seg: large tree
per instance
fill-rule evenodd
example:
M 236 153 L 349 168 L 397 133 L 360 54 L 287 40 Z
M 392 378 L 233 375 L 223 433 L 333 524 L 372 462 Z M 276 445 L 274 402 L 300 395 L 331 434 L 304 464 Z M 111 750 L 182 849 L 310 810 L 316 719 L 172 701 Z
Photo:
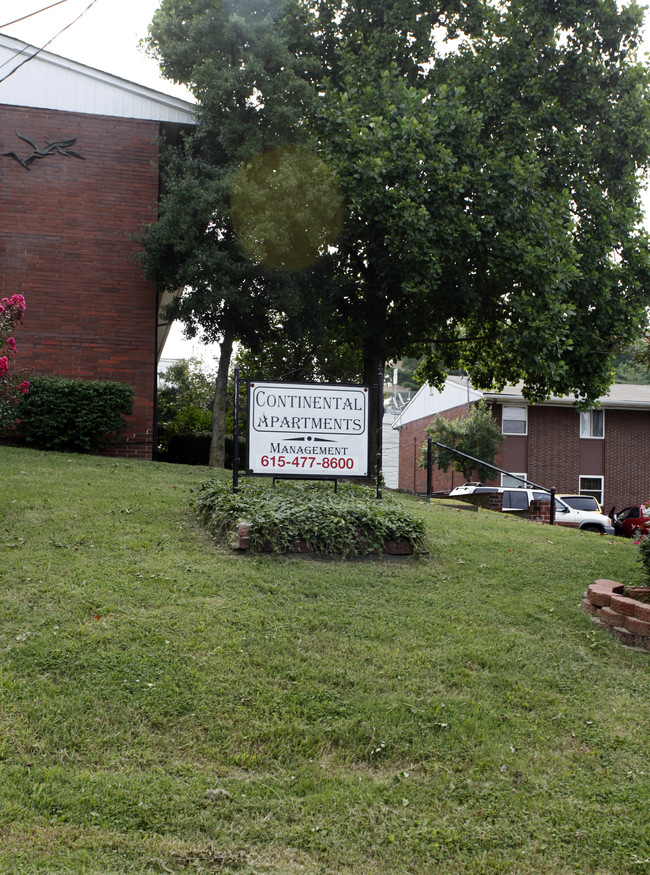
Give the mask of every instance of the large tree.
M 294 160 L 303 135 L 300 124 L 305 115 L 305 99 L 311 89 L 305 78 L 305 61 L 289 46 L 295 22 L 281 0 L 243 0 L 234 6 L 202 0 L 163 0 L 150 27 L 149 47 L 159 60 L 165 76 L 189 85 L 198 99 L 196 131 L 186 137 L 182 148 L 164 150 L 163 190 L 158 221 L 147 228 L 144 237 L 144 269 L 160 289 L 179 292 L 167 309 L 167 317 L 181 319 L 188 335 L 221 343 L 216 380 L 210 465 L 223 466 L 227 381 L 234 342 L 241 341 L 254 352 L 287 315 L 301 308 L 306 286 L 301 271 L 322 256 L 323 230 L 320 222 L 299 240 L 278 240 L 283 232 L 261 233 L 259 228 L 278 207 L 274 200 L 273 183 L 278 176 L 295 191 L 305 185 L 295 168 L 310 176 L 316 193 L 332 189 L 330 174 L 321 162 Z M 264 211 L 259 211 L 260 174 L 266 179 Z M 238 192 L 238 228 L 232 207 L 234 192 Z M 326 216 L 341 209 L 338 200 Z M 297 211 L 285 206 L 295 222 Z M 294 260 L 299 248 L 305 259 Z
M 466 367 L 475 386 L 487 388 L 522 379 L 531 401 L 572 391 L 589 400 L 608 389 L 615 350 L 637 335 L 646 318 L 650 277 L 647 237 L 642 231 L 638 188 L 650 154 L 649 72 L 635 60 L 642 12 L 634 3 L 619 9 L 616 0 L 268 0 L 163 0 L 152 26 L 152 43 L 168 76 L 191 83 L 199 99 L 203 122 L 219 142 L 219 211 L 214 236 L 221 249 L 230 239 L 244 270 L 256 276 L 256 314 L 266 307 L 273 280 L 280 283 L 304 264 L 274 259 L 275 274 L 268 273 L 269 253 L 277 251 L 276 194 L 256 199 L 254 158 L 272 145 L 301 144 L 335 174 L 343 203 L 342 225 L 334 246 L 325 247 L 298 204 L 295 224 L 315 255 L 326 256 L 329 272 L 321 271 L 313 299 L 327 308 L 344 338 L 362 350 L 365 382 L 375 382 L 379 364 L 402 355 L 427 356 L 427 376 L 436 383 L 447 369 Z M 236 231 L 225 194 L 247 182 L 258 213 Z M 218 260 L 210 266 L 212 291 L 231 279 Z M 285 156 L 272 173 L 288 172 L 287 190 L 299 191 Z M 321 169 L 315 191 L 335 215 Z M 196 319 L 203 325 L 206 319 L 197 306 Z M 238 163 L 250 169 L 236 177 Z
M 614 0 L 375 0 L 371 3 L 312 0 L 320 22 L 324 72 L 317 125 L 320 149 L 335 167 L 348 211 L 336 255 L 341 283 L 337 305 L 347 327 L 363 346 L 367 379 L 380 361 L 406 353 L 428 355 L 428 377 L 438 382 L 446 369 L 466 366 L 475 385 L 485 388 L 523 379 L 530 400 L 572 391 L 592 399 L 608 388 L 617 341 L 635 336 L 644 320 L 650 282 L 647 237 L 640 229 L 639 183 L 650 152 L 648 72 L 634 60 L 643 13 L 634 3 L 619 10 Z

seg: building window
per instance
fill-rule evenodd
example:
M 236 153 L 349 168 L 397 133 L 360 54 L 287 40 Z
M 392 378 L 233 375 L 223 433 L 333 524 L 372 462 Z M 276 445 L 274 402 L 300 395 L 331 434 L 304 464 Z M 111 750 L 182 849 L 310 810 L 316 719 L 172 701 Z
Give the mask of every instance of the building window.
M 512 434 L 527 435 L 527 406 L 504 406 L 502 408 L 502 434 Z
M 593 496 L 602 507 L 604 489 L 603 488 L 603 476 L 579 476 L 579 494 Z
M 525 481 L 526 473 L 515 472 L 512 474 L 501 474 L 501 487 L 514 488 L 520 488 L 528 486 Z
M 591 409 L 591 410 L 580 412 L 580 438 L 604 438 L 604 410 Z

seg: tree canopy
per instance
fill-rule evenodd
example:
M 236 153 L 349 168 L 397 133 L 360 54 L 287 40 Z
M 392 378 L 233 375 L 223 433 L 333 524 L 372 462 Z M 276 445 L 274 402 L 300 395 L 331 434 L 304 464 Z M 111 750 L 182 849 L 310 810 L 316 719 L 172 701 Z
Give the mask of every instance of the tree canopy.
M 650 384 L 650 338 L 646 335 L 637 339 L 635 343 L 619 352 L 615 362 L 615 382 L 622 383 Z
M 571 391 L 594 398 L 608 387 L 616 338 L 633 336 L 645 318 L 649 287 L 647 237 L 640 229 L 639 180 L 649 154 L 648 71 L 634 62 L 642 11 L 633 4 L 619 11 L 615 0 L 475 2 L 381 2 L 366 6 L 325 0 L 312 4 L 324 22 L 325 68 L 318 111 L 319 147 L 335 167 L 348 212 L 336 254 L 338 274 L 343 278 L 337 303 L 345 322 L 363 345 L 366 360 L 427 353 L 429 380 L 439 382 L 446 368 L 466 367 L 476 387 L 490 388 L 523 378 L 530 400 Z
M 187 335 L 220 342 L 220 355 L 215 387 L 211 464 L 223 467 L 227 380 L 234 342 L 240 341 L 255 352 L 282 317 L 301 310 L 306 278 L 283 270 L 281 255 L 276 260 L 260 258 L 260 233 L 268 239 L 268 210 L 261 218 L 253 213 L 261 173 L 272 180 L 278 169 L 286 185 L 292 170 L 282 158 L 282 149 L 299 147 L 305 88 L 303 65 L 287 44 L 283 29 L 286 13 L 284 2 L 239 2 L 236 7 L 200 0 L 163 0 L 150 26 L 149 46 L 159 59 L 164 75 L 190 85 L 198 100 L 197 125 L 194 133 L 185 137 L 183 148 L 164 150 L 163 190 L 158 221 L 145 229 L 143 269 L 159 288 L 179 292 L 167 309 L 167 317 L 183 321 Z M 272 153 L 278 156 L 253 172 L 246 163 Z M 231 207 L 235 190 L 239 195 L 239 221 L 237 230 Z M 265 207 L 277 206 L 267 185 Z M 319 182 L 323 188 L 322 162 L 318 164 Z M 282 245 L 275 234 L 274 253 Z
M 151 24 L 149 44 L 167 76 L 189 84 L 199 100 L 199 127 L 191 149 L 181 158 L 162 203 L 162 226 L 150 234 L 151 275 L 162 284 L 192 287 L 176 314 L 212 337 L 230 331 L 262 346 L 265 330 L 310 306 L 326 315 L 342 340 L 361 350 L 365 382 L 374 382 L 379 364 L 403 356 L 426 357 L 425 376 L 438 385 L 447 369 L 466 368 L 476 388 L 490 389 L 523 379 L 525 396 L 535 402 L 554 392 L 593 399 L 608 390 L 615 352 L 637 336 L 647 321 L 650 281 L 647 235 L 641 230 L 640 183 L 650 152 L 649 72 L 636 59 L 643 10 L 633 2 L 619 9 L 616 0 L 307 0 L 163 0 Z M 275 184 L 284 172 L 286 184 L 264 188 L 256 175 L 256 160 L 269 169 L 268 154 L 280 155 L 270 171 Z M 230 198 L 238 189 L 253 208 L 243 223 Z M 313 156 L 311 163 L 292 159 L 292 154 Z
M 175 361 L 160 375 L 157 396 L 158 424 L 158 438 L 160 447 L 165 451 L 169 448 L 169 435 L 176 433 L 203 431 L 210 431 L 212 427 L 212 412 L 214 401 L 214 378 L 202 369 L 202 364 L 198 359 L 190 358 Z

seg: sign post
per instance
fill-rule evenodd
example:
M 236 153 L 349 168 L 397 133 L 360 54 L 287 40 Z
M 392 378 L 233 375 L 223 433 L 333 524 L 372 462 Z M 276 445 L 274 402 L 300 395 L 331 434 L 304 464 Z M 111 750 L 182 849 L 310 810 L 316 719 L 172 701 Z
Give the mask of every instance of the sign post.
M 234 372 L 234 420 L 233 475 L 233 493 L 238 493 L 239 469 L 239 408 L 240 402 L 239 379 L 239 367 L 235 367 Z
M 376 495 L 378 499 L 382 499 L 382 478 L 383 456 L 383 428 L 384 406 L 383 400 L 384 380 L 384 368 L 382 363 L 378 369 L 377 392 L 377 443 L 376 466 Z

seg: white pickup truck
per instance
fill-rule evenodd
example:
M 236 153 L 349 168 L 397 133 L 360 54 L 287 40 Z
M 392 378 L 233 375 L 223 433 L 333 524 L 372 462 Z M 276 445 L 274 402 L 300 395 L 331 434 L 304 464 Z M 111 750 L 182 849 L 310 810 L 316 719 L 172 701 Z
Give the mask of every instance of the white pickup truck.
M 614 535 L 614 529 L 611 519 L 603 514 L 595 511 L 577 509 L 570 506 L 561 498 L 556 496 L 555 503 L 555 525 L 578 528 L 584 531 L 590 531 L 608 535 Z M 499 488 L 498 491 L 503 493 L 503 512 L 527 510 L 532 499 L 550 499 L 550 494 L 541 490 L 522 488 Z
M 507 512 L 520 513 L 528 511 L 530 503 L 533 499 L 550 500 L 550 493 L 542 490 L 530 488 L 487 487 L 482 484 L 466 484 L 451 491 L 449 497 L 460 497 L 480 493 L 498 492 L 503 494 L 502 511 Z M 614 529 L 611 519 L 603 514 L 596 511 L 573 508 L 561 498 L 556 495 L 555 504 L 555 524 L 608 535 L 614 535 Z

